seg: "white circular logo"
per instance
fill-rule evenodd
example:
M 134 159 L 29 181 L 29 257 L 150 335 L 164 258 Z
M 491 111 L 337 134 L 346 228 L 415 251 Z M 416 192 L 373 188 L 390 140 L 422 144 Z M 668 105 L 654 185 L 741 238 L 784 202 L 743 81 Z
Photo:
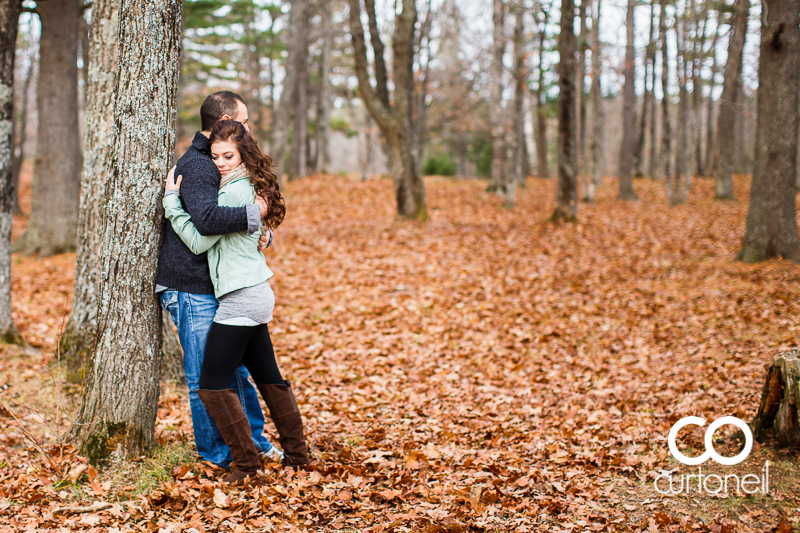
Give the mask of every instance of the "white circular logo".
M 703 426 L 707 421 L 699 417 L 691 416 L 680 419 L 671 429 L 668 436 L 668 447 L 675 459 L 686 465 L 699 465 L 711 458 L 716 462 L 723 465 L 735 465 L 743 461 L 748 457 L 753 445 L 753 435 L 748 425 L 740 419 L 730 416 L 722 417 L 711 424 L 706 431 L 704 440 L 706 452 L 695 458 L 685 456 L 677 449 L 676 440 L 677 434 L 684 426 L 691 425 Z M 733 425 L 741 429 L 745 437 L 745 447 L 738 455 L 729 458 L 719 455 L 713 447 L 713 438 L 715 431 L 724 425 Z

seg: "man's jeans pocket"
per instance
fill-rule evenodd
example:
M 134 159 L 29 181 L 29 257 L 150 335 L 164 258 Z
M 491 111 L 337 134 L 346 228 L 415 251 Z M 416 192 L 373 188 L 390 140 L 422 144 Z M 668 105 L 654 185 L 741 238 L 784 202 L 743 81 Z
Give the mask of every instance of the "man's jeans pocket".
M 178 310 L 178 290 L 168 289 L 160 293 L 160 301 L 162 309 L 169 312 L 172 320 L 176 327 L 180 327 L 180 316 Z

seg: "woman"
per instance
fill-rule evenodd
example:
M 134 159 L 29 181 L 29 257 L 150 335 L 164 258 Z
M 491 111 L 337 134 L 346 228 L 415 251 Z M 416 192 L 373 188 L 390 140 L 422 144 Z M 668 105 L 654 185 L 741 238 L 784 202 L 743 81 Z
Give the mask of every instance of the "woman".
M 268 281 L 273 275 L 257 248 L 262 229 L 250 236 L 243 232 L 207 237 L 200 235 L 182 205 L 179 196 L 181 176 L 174 182 L 170 173 L 163 202 L 165 213 L 175 231 L 195 255 L 207 251 L 211 278 L 220 304 L 209 332 L 199 384 L 198 394 L 230 450 L 236 467 L 223 480 L 234 484 L 261 470 L 261 463 L 250 433 L 250 428 L 237 394 L 229 386 L 231 376 L 241 362 L 247 367 L 268 407 L 284 452 L 284 465 L 296 468 L 310 464 L 302 426 L 302 421 L 290 383 L 283 379 L 278 368 L 267 325 L 272 319 L 274 296 Z M 224 119 L 213 128 L 209 140 L 211 154 L 221 174 L 218 205 L 237 207 L 253 202 L 257 193 L 267 200 L 270 210 L 264 222 L 273 230 L 284 220 L 285 208 L 277 180 L 271 169 L 271 158 L 262 153 L 242 123 Z

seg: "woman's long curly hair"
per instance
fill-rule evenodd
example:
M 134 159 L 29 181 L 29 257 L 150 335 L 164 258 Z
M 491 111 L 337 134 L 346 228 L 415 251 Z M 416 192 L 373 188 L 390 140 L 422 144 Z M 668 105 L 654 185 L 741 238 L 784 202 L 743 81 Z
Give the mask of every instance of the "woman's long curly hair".
M 235 145 L 249 174 L 250 181 L 254 186 L 256 194 L 262 197 L 267 201 L 269 208 L 265 222 L 267 226 L 273 229 L 277 228 L 284 219 L 286 210 L 284 202 L 276 175 L 272 171 L 272 161 L 271 157 L 263 153 L 242 123 L 232 120 L 222 120 L 217 123 L 212 130 L 209 139 L 209 145 L 219 142 L 230 142 Z

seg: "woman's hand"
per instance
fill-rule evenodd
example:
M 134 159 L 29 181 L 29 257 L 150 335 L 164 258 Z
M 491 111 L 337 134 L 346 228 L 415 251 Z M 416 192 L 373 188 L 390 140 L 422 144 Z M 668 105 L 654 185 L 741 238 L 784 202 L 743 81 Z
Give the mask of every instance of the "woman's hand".
M 172 190 L 180 192 L 180 185 L 182 180 L 182 176 L 178 176 L 177 180 L 174 179 L 175 168 L 177 167 L 173 166 L 168 173 L 165 189 L 165 191 L 170 191 Z

